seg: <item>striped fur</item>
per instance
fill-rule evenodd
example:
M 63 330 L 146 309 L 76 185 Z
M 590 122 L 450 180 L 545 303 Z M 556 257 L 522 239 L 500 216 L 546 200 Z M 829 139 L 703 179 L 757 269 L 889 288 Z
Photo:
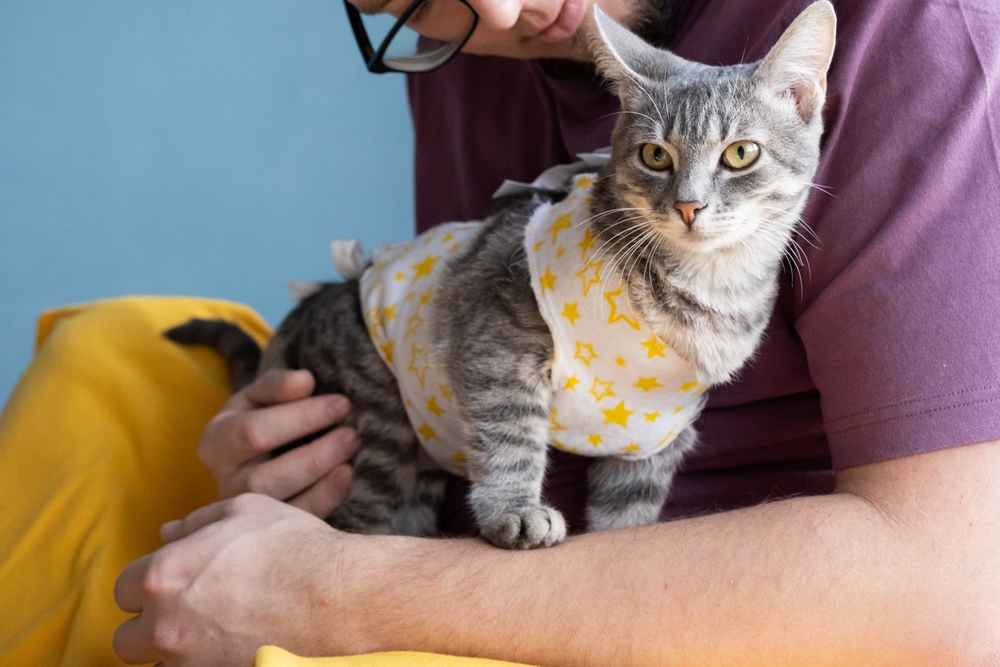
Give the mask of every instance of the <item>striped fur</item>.
M 833 13 L 828 3 L 820 2 L 803 12 L 763 63 L 722 68 L 694 64 L 653 48 L 598 13 L 592 39 L 600 71 L 616 86 L 624 108 L 613 135 L 613 157 L 597 178 L 589 226 L 615 270 L 606 272 L 604 280 L 626 280 L 632 308 L 672 347 L 695 366 L 704 385 L 729 381 L 755 352 L 774 305 L 781 262 L 796 248 L 792 238 L 818 163 L 823 85 L 832 47 Z M 525 224 L 543 196 L 501 201 L 472 248 L 448 265 L 434 308 L 434 353 L 446 370 L 464 421 L 471 491 L 469 501 L 484 537 L 497 546 L 518 550 L 556 544 L 566 537 L 564 518 L 540 498 L 549 442 L 550 372 L 554 343 L 535 301 L 523 246 Z M 392 373 L 380 359 L 362 321 L 357 282 L 326 285 L 291 312 L 264 353 L 260 367 L 310 368 L 317 377 L 317 393 L 344 392 L 354 404 L 351 420 L 363 445 L 353 462 L 356 482 L 350 498 L 328 520 L 337 527 L 353 531 L 432 535 L 443 486 L 440 474 L 417 471 L 417 442 Z M 641 461 L 603 459 L 590 466 L 588 528 L 597 531 L 656 522 L 678 466 L 697 438 L 690 427 L 659 453 Z M 719 163 L 722 150 L 737 140 L 753 140 L 763 148 L 759 161 L 743 171 L 728 171 Z M 672 153 L 676 169 L 657 172 L 645 167 L 640 156 L 643 144 L 656 143 Z M 684 223 L 675 203 L 692 200 L 705 204 L 693 222 Z

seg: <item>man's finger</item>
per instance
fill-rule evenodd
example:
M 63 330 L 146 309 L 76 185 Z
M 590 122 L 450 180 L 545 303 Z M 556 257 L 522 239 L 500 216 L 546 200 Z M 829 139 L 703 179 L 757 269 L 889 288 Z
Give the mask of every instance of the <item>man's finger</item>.
M 218 521 L 226 515 L 228 500 L 222 500 L 197 509 L 187 515 L 184 519 L 172 521 L 163 524 L 160 531 L 161 537 L 165 543 L 170 543 L 185 537 L 205 526 Z
M 290 500 L 289 504 L 304 510 L 320 518 L 326 518 L 341 504 L 346 500 L 350 493 L 353 481 L 353 469 L 348 465 L 344 464 L 336 467 L 314 485 L 298 496 Z
M 291 450 L 271 460 L 254 465 L 247 475 L 246 480 L 247 489 L 252 492 L 259 493 L 283 500 L 296 496 L 325 476 L 335 467 L 348 461 L 356 453 L 358 446 L 354 429 L 343 427 L 329 432 L 310 443 Z
M 228 441 L 236 442 L 233 453 L 247 460 L 336 424 L 347 416 L 351 407 L 347 398 L 340 395 L 322 395 L 302 399 L 294 402 L 270 406 L 249 412 L 219 427 L 231 431 L 224 436 Z
M 116 580 L 113 591 L 116 604 L 124 611 L 131 613 L 138 613 L 142 611 L 142 590 L 141 583 L 148 569 L 151 556 L 147 554 L 126 566 Z
M 270 369 L 255 380 L 240 392 L 250 402 L 259 407 L 296 400 L 310 396 L 315 388 L 315 381 L 312 374 L 306 370 Z
M 112 647 L 117 656 L 127 664 L 138 664 L 155 662 L 163 659 L 162 655 L 153 647 L 152 634 L 145 616 L 140 615 L 124 621 L 115 631 L 112 640 Z

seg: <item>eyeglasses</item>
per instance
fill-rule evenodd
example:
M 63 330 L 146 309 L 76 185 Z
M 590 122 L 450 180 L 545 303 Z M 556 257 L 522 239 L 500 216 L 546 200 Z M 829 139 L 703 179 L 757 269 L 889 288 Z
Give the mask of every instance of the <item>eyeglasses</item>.
M 361 12 L 348 0 L 344 0 L 349 20 L 367 69 L 374 73 L 396 72 L 411 73 L 427 72 L 441 67 L 457 54 L 472 34 L 478 22 L 478 15 L 465 0 L 414 0 L 397 19 L 383 15 L 367 15 L 363 21 Z M 405 24 L 419 22 L 427 27 L 423 36 Z M 384 35 L 377 50 L 372 47 L 369 30 L 373 36 Z

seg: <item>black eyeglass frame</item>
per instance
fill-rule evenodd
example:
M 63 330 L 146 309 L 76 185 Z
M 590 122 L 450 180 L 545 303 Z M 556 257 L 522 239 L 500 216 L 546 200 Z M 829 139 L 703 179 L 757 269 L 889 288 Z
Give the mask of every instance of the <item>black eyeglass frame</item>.
M 447 51 L 441 61 L 425 69 L 402 69 L 385 64 L 384 59 L 385 53 L 393 39 L 406 22 L 426 0 L 414 0 L 402 13 L 387 34 L 377 50 L 373 48 L 362 20 L 361 13 L 349 0 L 344 0 L 345 6 L 350 24 L 364 61 L 365 65 L 369 72 L 380 74 L 390 72 L 419 73 L 432 71 L 444 65 L 456 55 L 472 35 L 478 23 L 479 18 L 476 12 L 466 0 L 458 0 L 468 7 L 473 17 L 472 23 L 467 33 L 462 39 L 449 42 L 439 50 Z

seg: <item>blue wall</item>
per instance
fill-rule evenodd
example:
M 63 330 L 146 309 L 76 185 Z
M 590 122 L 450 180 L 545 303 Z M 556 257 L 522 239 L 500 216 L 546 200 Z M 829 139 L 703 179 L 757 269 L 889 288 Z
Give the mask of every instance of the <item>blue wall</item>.
M 369 75 L 364 69 L 339 0 L 241 0 L 146 0 L 86 2 L 0 1 L 0 401 L 4 400 L 30 358 L 36 313 L 48 307 L 125 294 L 186 294 L 238 300 L 254 307 L 274 325 L 290 307 L 287 282 L 335 277 L 327 248 L 330 238 L 359 238 L 367 245 L 407 238 L 412 232 L 412 131 L 406 108 L 404 79 L 399 75 Z

